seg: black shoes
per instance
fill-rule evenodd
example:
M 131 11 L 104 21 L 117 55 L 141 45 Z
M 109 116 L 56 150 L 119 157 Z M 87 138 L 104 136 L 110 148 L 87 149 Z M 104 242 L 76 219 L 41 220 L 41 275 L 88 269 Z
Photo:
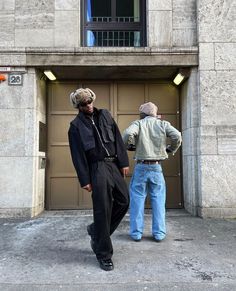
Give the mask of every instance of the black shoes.
M 114 267 L 113 263 L 111 259 L 99 259 L 98 261 L 101 269 L 102 269 L 106 271 L 110 271 L 114 269 Z
M 98 259 L 99 264 L 101 269 L 105 270 L 106 271 L 110 271 L 114 269 L 114 267 L 113 263 L 111 259 Z M 96 254 L 96 246 L 92 231 L 90 225 L 88 225 L 87 228 L 87 232 L 90 237 L 91 237 L 90 244 L 92 249 L 95 254 Z

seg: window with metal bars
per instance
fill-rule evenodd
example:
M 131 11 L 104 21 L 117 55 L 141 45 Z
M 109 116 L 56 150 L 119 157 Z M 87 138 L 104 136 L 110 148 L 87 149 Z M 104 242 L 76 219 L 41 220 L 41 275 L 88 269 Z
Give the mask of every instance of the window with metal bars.
M 145 19 L 145 14 L 146 0 L 84 0 L 83 29 L 83 46 L 94 47 L 141 47 L 146 45 L 145 28 L 146 30 Z

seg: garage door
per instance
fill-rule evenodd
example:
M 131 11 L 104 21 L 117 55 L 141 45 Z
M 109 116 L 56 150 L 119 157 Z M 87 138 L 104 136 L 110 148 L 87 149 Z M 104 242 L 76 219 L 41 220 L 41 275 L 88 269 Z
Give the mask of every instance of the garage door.
M 96 93 L 97 97 L 94 105 L 98 108 L 105 108 L 109 109 L 122 132 L 132 121 L 139 118 L 138 111 L 139 106 L 144 102 L 151 101 L 159 105 L 159 113 L 164 119 L 170 121 L 175 127 L 180 128 L 179 109 L 179 96 L 177 88 L 170 83 L 162 82 L 95 82 L 70 82 L 53 83 L 49 85 L 48 90 L 47 121 L 48 125 L 47 172 L 47 187 L 46 200 L 48 209 L 92 209 L 91 194 L 80 188 L 76 174 L 71 160 L 67 134 L 70 122 L 76 115 L 77 111 L 72 108 L 69 101 L 69 93 L 80 87 L 89 87 Z M 167 208 L 182 208 L 180 152 L 163 163 L 163 168 L 167 185 Z M 134 167 L 133 152 L 129 152 L 131 173 L 127 180 L 128 185 Z M 149 208 L 149 200 L 147 198 L 146 207 Z

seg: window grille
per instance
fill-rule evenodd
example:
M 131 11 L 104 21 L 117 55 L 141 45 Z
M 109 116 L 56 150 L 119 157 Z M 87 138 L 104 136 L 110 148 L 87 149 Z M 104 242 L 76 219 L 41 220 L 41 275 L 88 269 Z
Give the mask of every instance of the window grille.
M 83 46 L 106 47 L 136 47 L 145 46 L 145 0 L 84 0 L 84 11 L 83 34 Z
M 140 32 L 138 31 L 99 31 L 93 30 L 95 31 L 87 31 L 87 40 L 88 46 L 103 47 L 111 46 L 112 47 L 139 47 L 140 45 Z

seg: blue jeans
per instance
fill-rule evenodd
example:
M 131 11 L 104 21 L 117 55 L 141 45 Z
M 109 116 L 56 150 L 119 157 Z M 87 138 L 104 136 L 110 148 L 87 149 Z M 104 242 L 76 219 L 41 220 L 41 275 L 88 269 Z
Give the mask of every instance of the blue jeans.
M 163 240 L 166 234 L 165 217 L 166 188 L 164 177 L 162 172 L 162 168 L 160 164 L 149 164 L 136 164 L 132 178 L 130 184 L 130 236 L 134 239 L 141 239 L 143 233 L 144 225 L 144 209 L 145 199 L 148 192 L 150 196 L 151 205 L 152 209 L 152 233 L 153 237 L 157 240 Z

